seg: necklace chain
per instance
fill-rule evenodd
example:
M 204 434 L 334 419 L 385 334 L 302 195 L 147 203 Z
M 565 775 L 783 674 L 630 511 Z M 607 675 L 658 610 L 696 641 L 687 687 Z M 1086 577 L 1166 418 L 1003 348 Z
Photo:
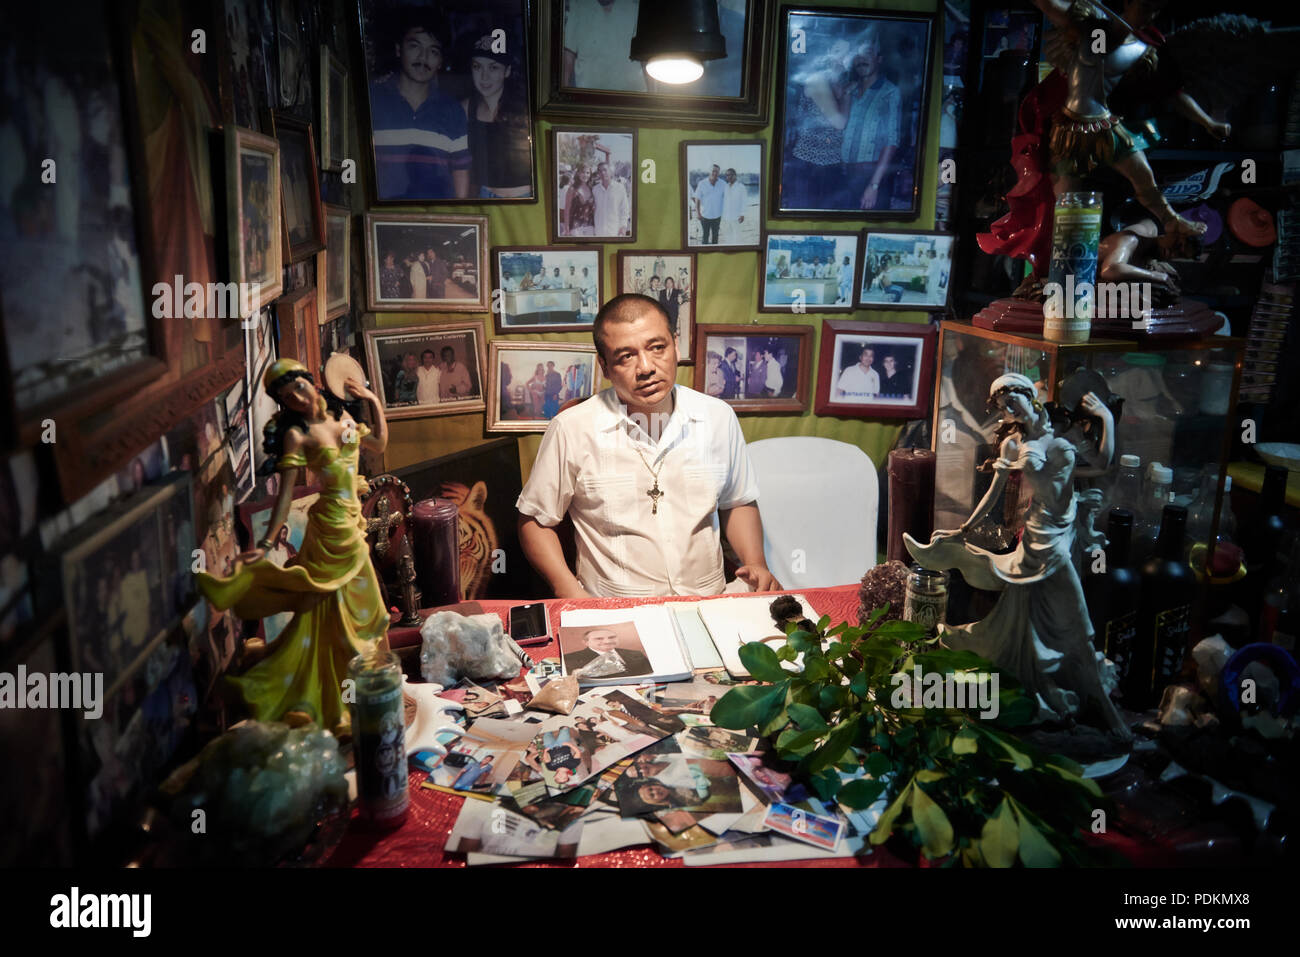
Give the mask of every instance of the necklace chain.
M 660 463 L 658 470 L 653 469 L 646 460 L 639 447 L 633 445 L 634 450 L 654 479 L 653 487 L 645 493 L 651 498 L 652 504 L 652 515 L 657 514 L 657 507 L 659 498 L 663 497 L 666 493 L 658 487 L 658 477 L 666 462 L 666 453 Z

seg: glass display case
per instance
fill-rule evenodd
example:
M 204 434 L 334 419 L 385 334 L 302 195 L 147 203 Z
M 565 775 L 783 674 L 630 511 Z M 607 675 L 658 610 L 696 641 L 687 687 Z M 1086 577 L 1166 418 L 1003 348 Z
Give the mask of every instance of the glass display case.
M 1214 533 L 1223 490 L 1222 476 L 1233 430 L 1241 425 L 1232 421 L 1245 340 L 1218 336 L 1159 344 L 1119 340 L 1094 340 L 1079 344 L 1054 343 L 1035 335 L 1002 333 L 978 328 L 966 322 L 943 321 L 939 343 L 940 377 L 935 399 L 933 438 L 937 461 L 934 528 L 958 528 L 969 516 L 991 482 L 991 473 L 978 471 L 979 465 L 995 455 L 996 415 L 986 407 L 990 383 L 1005 372 L 1019 372 L 1036 383 L 1041 401 L 1061 402 L 1062 386 L 1081 369 L 1096 375 L 1080 377 L 1070 389 L 1078 392 L 1081 383 L 1102 381 L 1110 392 L 1124 401 L 1116 420 L 1116 452 L 1108 475 L 1088 483 L 1102 489 L 1106 508 L 1121 454 L 1137 455 L 1144 477 L 1153 462 L 1173 470 L 1173 503 L 1193 507 L 1213 521 L 1200 534 L 1205 541 Z M 1016 503 L 1012 501 L 993 511 L 1010 533 L 1001 537 L 1014 544 Z M 1214 482 L 1203 490 L 1204 479 L 1213 476 Z M 1014 483 L 1008 483 L 1008 499 L 1014 493 Z

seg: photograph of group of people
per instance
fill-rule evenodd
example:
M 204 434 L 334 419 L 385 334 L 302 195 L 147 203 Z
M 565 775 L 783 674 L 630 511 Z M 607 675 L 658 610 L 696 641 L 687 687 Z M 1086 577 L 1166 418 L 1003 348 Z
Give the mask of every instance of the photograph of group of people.
M 838 306 L 847 311 L 853 309 L 854 289 L 859 238 L 855 233 L 826 233 L 813 235 L 790 233 L 769 233 L 767 237 L 761 297 L 761 307 L 770 310 L 787 310 L 796 305 L 828 307 Z
M 552 129 L 552 154 L 554 161 L 553 240 L 584 238 L 630 239 L 635 237 L 635 132 L 631 130 L 619 131 L 589 131 Z
M 755 335 L 745 336 L 727 336 L 709 335 L 704 346 L 706 364 L 705 389 L 707 394 L 726 400 L 792 398 L 797 392 L 802 341 L 796 337 Z
M 370 308 L 419 310 L 430 305 L 456 311 L 486 309 L 485 291 L 480 282 L 486 241 L 484 220 L 481 226 L 478 217 L 431 217 L 420 214 L 366 214 Z
M 424 201 L 466 199 L 527 201 L 534 198 L 533 149 L 524 0 L 424 0 L 362 0 L 361 15 L 377 194 L 379 201 Z
M 556 328 L 561 327 L 589 327 L 600 305 L 601 257 L 599 247 L 554 250 L 543 248 L 498 248 L 495 253 L 500 303 L 493 306 L 501 330 L 516 326 Z
M 413 414 L 429 415 L 468 411 L 484 408 L 481 372 L 481 325 L 468 327 L 366 330 L 366 338 L 371 357 L 371 365 L 382 388 L 377 387 L 387 414 L 402 418 Z
M 688 247 L 758 248 L 763 218 L 763 186 L 764 146 L 762 142 L 702 141 L 682 143 L 682 179 L 685 203 L 683 214 L 683 243 Z
M 494 340 L 490 360 L 496 381 L 492 404 L 496 407 L 489 409 L 488 431 L 541 431 L 569 400 L 589 398 L 599 387 L 601 376 L 593 347 L 571 346 L 564 350 L 559 343 L 504 343 Z
M 864 305 L 883 305 L 904 308 L 942 309 L 946 305 L 952 266 L 953 236 L 949 234 L 867 231 L 859 304 Z
M 847 12 L 807 12 L 783 10 L 778 38 L 782 53 L 778 77 L 779 183 L 776 213 L 821 212 L 829 215 L 878 211 L 898 214 L 917 211 L 917 165 L 921 153 L 932 26 L 932 18 Z
M 675 337 L 680 362 L 692 362 L 692 321 L 695 302 L 699 295 L 696 286 L 696 254 L 671 251 L 645 250 L 630 250 L 618 252 L 619 293 L 633 293 L 645 295 L 658 301 L 668 315 L 670 328 Z

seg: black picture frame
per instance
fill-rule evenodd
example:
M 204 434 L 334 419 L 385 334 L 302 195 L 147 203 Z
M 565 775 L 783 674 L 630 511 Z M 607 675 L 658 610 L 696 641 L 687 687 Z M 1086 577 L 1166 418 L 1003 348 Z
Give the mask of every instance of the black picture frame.
M 920 216 L 922 174 L 936 31 L 934 14 L 827 7 L 782 6 L 774 32 L 779 49 L 770 215 L 776 218 L 912 221 Z M 871 129 L 892 125 L 888 115 L 895 109 L 897 117 L 896 133 L 884 136 L 898 139 L 888 168 L 881 176 L 881 188 L 868 208 L 866 190 L 877 172 L 876 163 L 889 144 L 878 144 L 868 137 Z M 881 58 L 875 81 L 859 91 L 854 85 L 864 81 L 872 59 L 863 44 L 873 36 Z

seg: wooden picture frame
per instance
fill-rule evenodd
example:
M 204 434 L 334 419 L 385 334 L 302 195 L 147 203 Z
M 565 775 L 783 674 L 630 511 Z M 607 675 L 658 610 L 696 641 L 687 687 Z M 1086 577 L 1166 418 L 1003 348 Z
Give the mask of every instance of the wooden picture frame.
M 627 122 L 647 122 L 708 129 L 760 129 L 767 125 L 772 53 L 772 28 L 776 6 L 775 0 L 744 0 L 744 14 L 737 14 L 734 2 L 720 6 L 720 26 L 728 45 L 728 63 L 713 82 L 709 76 L 723 64 L 705 65 L 706 77 L 698 84 L 676 87 L 649 79 L 645 92 L 608 90 L 577 86 L 575 78 L 565 81 L 565 0 L 540 0 L 538 7 L 538 56 L 548 64 L 539 70 L 537 103 L 540 116 L 568 121 L 597 116 Z M 740 63 L 729 63 L 733 47 L 741 47 Z M 627 25 L 616 41 L 622 44 L 631 43 Z M 577 11 L 589 36 L 593 24 Z
M 551 420 L 563 404 L 573 398 L 585 399 L 600 391 L 602 374 L 594 344 L 582 344 L 563 342 L 519 342 L 493 339 L 488 357 L 489 387 L 486 431 L 490 433 L 521 432 L 545 432 Z M 516 381 L 513 372 L 507 381 L 501 373 L 511 368 L 510 360 L 513 355 L 535 353 L 538 359 L 515 360 L 522 364 L 542 366 L 544 378 L 549 376 L 547 363 L 555 363 L 557 373 L 560 362 L 566 362 L 564 373 L 560 373 L 562 381 L 569 370 L 569 365 L 578 365 L 577 392 L 571 396 L 569 384 L 563 383 L 559 394 L 552 399 L 545 396 L 545 382 L 534 390 L 522 376 Z
M 772 141 L 771 217 L 807 220 L 859 220 L 914 221 L 921 216 L 921 182 L 926 164 L 926 130 L 937 34 L 935 13 L 843 7 L 815 7 L 781 6 L 773 33 L 777 51 L 775 121 Z M 843 59 L 873 36 L 882 54 L 871 99 L 854 90 L 856 75 L 846 78 Z M 896 114 L 898 125 L 888 144 L 867 139 L 867 131 L 889 126 L 888 111 Z M 886 170 L 875 167 L 889 145 L 895 147 Z M 879 101 L 887 112 L 884 120 L 867 115 Z M 866 191 L 876 177 L 881 181 L 873 194 Z M 843 115 L 829 122 L 826 110 Z M 835 104 L 817 104 L 830 95 Z
M 286 264 L 296 263 L 309 258 L 325 247 L 325 228 L 320 192 L 320 183 L 312 125 L 276 110 L 274 114 L 275 137 L 282 148 L 280 157 L 284 260 Z
M 558 248 L 539 246 L 499 246 L 492 249 L 493 288 L 502 292 L 501 308 L 493 310 L 494 331 L 497 335 L 548 332 L 590 332 L 595 315 L 604 299 L 602 248 L 598 246 L 567 246 Z M 520 321 L 517 317 L 547 315 L 552 314 L 571 321 Z M 539 268 L 544 280 L 538 285 L 535 280 L 534 267 Z M 527 270 L 520 280 L 521 268 Z
M 274 139 L 239 127 L 227 126 L 225 133 L 225 150 L 229 263 L 231 279 L 238 284 L 257 283 L 257 295 L 249 300 L 254 312 L 268 305 L 281 294 L 283 286 L 282 206 L 278 141 Z M 265 191 L 265 198 L 260 201 L 253 195 Z M 266 157 L 262 163 L 254 162 L 257 156 Z
M 488 217 L 429 213 L 401 213 L 369 212 L 364 216 L 367 302 L 368 311 L 458 312 L 489 312 L 489 282 L 483 282 L 488 266 Z M 430 247 L 451 254 L 438 259 L 450 259 L 441 297 L 417 296 L 410 265 L 401 265 L 406 259 L 425 254 Z M 394 268 L 401 272 L 386 276 L 384 260 L 390 253 L 394 258 Z M 394 289 L 410 295 L 388 296 Z M 429 278 L 421 268 L 420 277 Z M 445 295 L 453 289 L 458 295 Z M 473 255 L 473 261 L 463 257 Z
M 349 75 L 345 63 L 326 45 L 321 44 L 319 55 L 320 168 L 326 170 L 341 171 L 343 161 L 347 156 L 347 118 L 349 114 L 350 92 Z
M 401 327 L 369 328 L 364 330 L 367 370 L 374 390 L 381 400 L 386 418 L 392 419 L 419 418 L 479 412 L 486 410 L 485 325 L 482 320 L 463 320 L 456 323 L 431 323 Z M 420 368 L 438 368 L 436 401 L 431 401 L 431 395 L 419 396 L 426 380 Z M 450 350 L 457 369 L 454 383 L 445 368 L 446 350 Z M 408 353 L 416 356 L 414 375 L 409 367 L 403 368 L 403 359 Z M 433 352 L 432 366 L 424 364 L 425 351 Z
M 698 256 L 695 250 L 634 250 L 617 250 L 615 259 L 616 285 L 619 294 L 634 293 L 649 295 L 658 300 L 670 315 L 670 325 L 673 318 L 671 305 L 665 296 L 668 278 L 673 278 L 674 292 L 686 292 L 685 297 L 678 297 L 676 334 L 679 365 L 691 365 L 695 360 L 693 351 L 696 313 L 695 306 L 700 301 Z M 659 276 L 660 284 L 651 283 L 651 276 Z M 652 286 L 658 287 L 652 296 Z
M 552 127 L 549 134 L 550 173 L 546 188 L 551 214 L 551 243 L 635 242 L 637 222 L 637 184 L 640 172 L 637 163 L 637 129 L 629 127 L 609 128 Z M 628 195 L 628 232 L 613 231 L 613 221 L 622 217 L 616 213 L 607 228 L 602 228 L 597 201 L 594 196 L 599 180 L 598 169 L 611 161 L 614 167 L 609 170 L 611 186 L 619 184 Z M 579 168 L 588 170 L 587 179 L 594 197 L 589 204 L 590 223 L 569 224 L 566 209 L 572 209 L 567 200 L 571 185 L 561 183 L 577 175 Z M 626 184 L 618 182 L 625 163 L 627 179 Z M 626 141 L 614 137 L 628 137 Z
M 351 303 L 351 237 L 352 213 L 349 208 L 325 203 L 326 241 L 326 256 L 323 273 L 318 269 L 317 282 L 323 293 L 323 308 L 320 321 L 324 323 L 350 311 Z
M 759 140 L 686 140 L 681 142 L 679 151 L 681 199 L 682 248 L 704 252 L 756 251 L 763 249 L 763 228 L 765 219 L 766 171 L 766 142 Z M 696 191 L 705 188 L 713 165 L 720 166 L 720 175 L 716 182 L 724 192 L 724 197 L 737 187 L 744 189 L 747 195 L 738 203 L 740 214 L 738 218 L 730 216 L 729 198 L 721 199 L 718 221 L 705 220 L 695 215 Z M 728 184 L 726 176 L 729 168 L 735 168 L 737 176 L 735 185 Z M 692 172 L 703 172 L 695 181 L 690 180 Z M 714 238 L 712 244 L 705 241 L 710 234 Z M 755 185 L 750 181 L 756 176 L 759 182 Z
M 860 233 L 847 231 L 819 231 L 813 232 L 769 231 L 764 234 L 764 250 L 761 255 L 758 312 L 790 314 L 795 311 L 817 313 L 850 313 L 855 309 L 860 271 Z M 832 269 L 826 269 L 820 259 L 829 255 Z
M 811 389 L 813 326 L 807 325 L 729 324 L 699 324 L 696 329 L 696 359 L 693 386 L 696 390 L 723 399 L 737 412 L 778 413 L 802 413 L 808 411 Z M 710 368 L 712 362 L 709 352 L 715 353 L 725 363 L 732 351 L 736 351 L 739 365 L 732 368 L 740 376 L 737 388 L 730 390 L 718 387 L 722 382 L 730 383 L 730 378 Z M 763 370 L 751 372 L 752 358 L 758 350 L 773 352 L 772 359 L 763 358 Z M 798 355 L 782 369 L 779 364 L 780 350 L 788 351 L 793 344 L 797 346 Z M 758 395 L 775 383 L 775 376 L 781 377 L 781 389 L 771 396 Z M 789 387 L 788 381 L 791 366 L 796 372 L 795 386 Z M 774 376 L 768 362 L 778 362 Z
M 312 375 L 317 384 L 321 385 L 321 364 L 318 307 L 319 300 L 317 287 L 309 286 L 281 297 L 275 304 L 277 322 L 279 329 L 279 357 L 295 359 L 302 363 Z M 253 383 L 254 388 L 260 388 L 260 383 Z
M 814 410 L 816 414 L 849 418 L 889 418 L 914 419 L 927 417 L 931 410 L 932 390 L 934 386 L 938 328 L 934 324 L 907 322 L 871 322 L 828 320 L 823 323 L 818 366 L 817 394 Z M 896 375 L 907 378 L 895 388 L 887 384 L 891 361 Z M 859 372 L 853 371 L 868 349 L 872 356 Z M 854 377 L 852 381 L 844 380 L 846 374 Z
M 955 233 L 932 230 L 917 230 L 873 229 L 869 227 L 863 233 L 861 258 L 862 264 L 856 299 L 859 308 L 867 307 L 880 309 L 937 312 L 945 311 L 950 294 L 953 258 L 957 240 Z M 876 263 L 881 256 L 898 257 L 899 261 L 884 277 L 897 291 L 886 292 Z M 937 282 L 941 291 L 937 302 L 929 289 L 932 280 Z M 933 258 L 928 256 L 929 250 L 935 253 Z M 917 291 L 918 284 L 924 291 Z

